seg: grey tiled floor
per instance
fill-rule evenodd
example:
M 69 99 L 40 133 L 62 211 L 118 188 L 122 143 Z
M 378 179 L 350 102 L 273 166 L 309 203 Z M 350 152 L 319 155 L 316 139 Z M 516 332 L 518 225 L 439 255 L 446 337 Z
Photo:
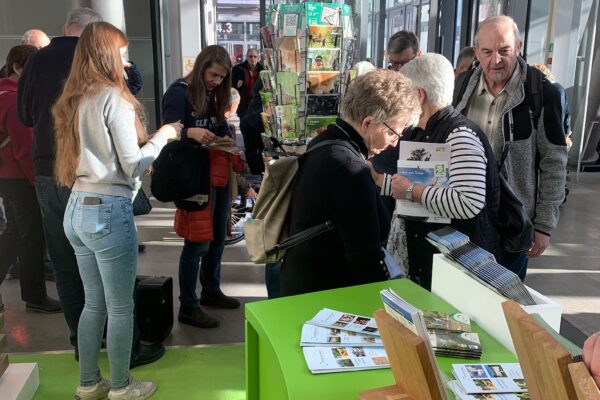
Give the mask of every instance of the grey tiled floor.
M 542 293 L 554 299 L 563 306 L 563 315 L 566 321 L 587 334 L 600 330 L 600 212 L 600 174 L 582 174 L 581 183 L 570 183 L 571 193 L 567 202 L 563 207 L 559 227 L 552 237 L 552 246 L 545 255 L 531 262 L 526 283 Z M 66 326 L 61 314 L 50 315 L 30 314 L 25 312 L 25 305 L 20 299 L 18 281 L 10 280 L 3 283 L 0 289 L 6 304 L 6 323 L 5 330 L 8 335 L 8 352 L 29 352 L 63 350 L 69 349 Z M 174 300 L 176 314 L 178 305 L 177 265 L 182 242 L 173 232 L 172 225 L 174 209 L 155 202 L 155 207 L 151 214 L 138 219 L 139 240 L 148 246 L 146 252 L 140 255 L 138 274 L 172 275 L 175 281 Z M 222 276 L 223 292 L 240 298 L 245 302 L 266 298 L 264 283 L 264 267 L 250 264 L 243 242 L 226 248 L 223 259 Z M 220 328 L 209 330 L 199 329 L 175 323 L 172 334 L 165 343 L 169 346 L 244 342 L 243 308 L 236 310 L 207 310 L 221 321 Z M 56 296 L 54 283 L 48 282 L 48 288 L 51 295 Z

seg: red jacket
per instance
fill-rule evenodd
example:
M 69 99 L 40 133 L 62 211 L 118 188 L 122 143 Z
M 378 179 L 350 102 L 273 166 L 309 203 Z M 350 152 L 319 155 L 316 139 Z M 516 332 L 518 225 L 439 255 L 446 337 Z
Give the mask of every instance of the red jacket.
M 0 80 L 0 92 L 7 92 L 0 94 L 0 143 L 3 142 L 7 135 L 11 138 L 10 142 L 0 150 L 0 179 L 28 179 L 33 186 L 34 182 L 33 162 L 31 151 L 34 137 L 32 129 L 22 124 L 19 119 L 16 112 L 17 82 L 9 78 L 4 78 Z
M 209 199 L 209 204 L 203 211 L 189 211 L 177 209 L 175 217 L 175 232 L 180 236 L 191 242 L 199 243 L 213 240 L 212 219 L 212 199 Z M 225 187 L 229 181 L 229 166 L 231 165 L 235 172 L 243 172 L 244 166 L 240 156 L 222 151 L 209 150 L 211 187 Z

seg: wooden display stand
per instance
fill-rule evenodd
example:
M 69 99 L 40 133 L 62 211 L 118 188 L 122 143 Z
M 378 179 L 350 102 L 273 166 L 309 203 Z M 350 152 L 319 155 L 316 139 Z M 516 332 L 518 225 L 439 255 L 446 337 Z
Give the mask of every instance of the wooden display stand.
M 510 300 L 503 303 L 502 306 L 530 395 L 533 400 L 541 400 L 546 399 L 563 400 L 584 399 L 589 400 L 600 399 L 600 393 L 589 373 L 583 363 L 573 363 L 572 356 L 554 337 L 535 321 L 533 317 L 523 310 L 521 306 L 514 301 Z
M 359 396 L 360 400 L 443 400 L 447 399 L 446 391 L 437 383 L 435 371 L 438 365 L 432 362 L 432 354 L 423 339 L 406 328 L 383 310 L 379 310 L 374 313 L 387 355 L 390 362 L 396 385 L 361 392 Z
M 3 353 L 6 346 L 6 335 L 2 333 L 4 328 L 4 313 L 0 313 L 0 378 L 7 369 L 9 365 L 8 355 Z M 3 304 L 1 293 L 0 295 L 0 304 Z

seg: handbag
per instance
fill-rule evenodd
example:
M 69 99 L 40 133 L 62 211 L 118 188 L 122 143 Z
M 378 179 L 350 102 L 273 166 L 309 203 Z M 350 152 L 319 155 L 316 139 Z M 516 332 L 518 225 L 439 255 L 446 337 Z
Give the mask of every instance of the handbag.
M 529 250 L 532 246 L 534 239 L 534 227 L 523 204 L 519 199 L 511 188 L 506 178 L 500 173 L 499 173 L 500 189 L 500 198 L 497 228 L 500 244 L 503 250 L 513 253 L 519 253 Z M 499 167 L 500 172 L 503 166 L 508 153 L 508 145 L 503 152 L 501 161 Z
M 137 193 L 132 203 L 133 213 L 134 216 L 145 215 L 149 214 L 152 210 L 152 206 L 147 196 L 142 188 L 140 188 Z

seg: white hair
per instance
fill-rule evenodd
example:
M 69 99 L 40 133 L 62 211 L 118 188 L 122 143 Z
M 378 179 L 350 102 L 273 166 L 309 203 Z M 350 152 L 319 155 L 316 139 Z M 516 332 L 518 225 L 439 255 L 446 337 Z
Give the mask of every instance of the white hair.
M 373 64 L 367 61 L 359 61 L 354 65 L 352 69 L 356 71 L 356 76 L 359 76 L 371 71 L 375 70 L 376 68 Z
M 476 34 L 474 39 L 475 47 L 478 47 L 478 41 L 479 33 L 484 26 L 488 25 L 496 25 L 511 24 L 512 26 L 515 39 L 515 44 L 517 45 L 522 43 L 519 29 L 517 24 L 514 19 L 508 16 L 504 15 L 499 15 L 493 16 L 487 18 L 479 24 Z
M 32 45 L 38 47 L 40 39 L 47 39 L 44 41 L 50 41 L 46 34 L 42 31 L 38 29 L 31 29 L 26 31 L 23 35 L 21 39 L 21 45 Z
M 444 107 L 450 105 L 453 99 L 454 83 L 455 77 L 453 68 L 450 62 L 442 55 L 433 53 L 427 53 L 417 57 L 406 64 L 400 69 L 401 73 L 411 80 L 413 88 L 422 88 L 427 95 L 427 100 L 432 106 Z
M 97 12 L 90 8 L 81 7 L 83 8 L 75 8 L 70 10 L 67 16 L 65 24 L 65 28 L 72 27 L 77 27 L 83 30 L 88 24 L 95 22 L 99 22 L 103 20 L 101 15 Z

